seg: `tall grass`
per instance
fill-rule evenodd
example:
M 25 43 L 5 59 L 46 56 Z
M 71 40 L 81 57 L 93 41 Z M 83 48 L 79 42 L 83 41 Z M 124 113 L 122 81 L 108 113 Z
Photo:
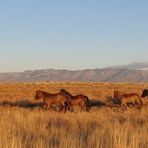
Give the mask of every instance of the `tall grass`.
M 95 100 L 106 102 L 110 100 L 114 90 L 119 90 L 123 92 L 136 92 L 140 95 L 144 88 L 148 88 L 148 84 L 141 84 L 109 83 L 74 83 L 66 82 L 68 83 L 45 82 L 35 83 L 0 83 L 0 148 L 148 148 L 148 106 L 144 106 L 140 112 L 138 109 L 132 108 L 126 111 L 118 110 L 115 108 L 103 108 L 94 106 L 89 113 L 83 112 L 75 112 L 73 113 L 69 112 L 65 114 L 61 113 L 51 112 L 42 110 L 40 102 L 34 102 L 33 100 L 34 92 L 39 89 L 51 92 L 56 92 L 63 88 L 64 88 L 74 95 L 81 93 L 88 96 L 91 100 L 95 102 Z M 148 99 L 144 99 L 145 104 L 148 103 Z
M 44 111 L 37 109 L 31 110 L 14 108 L 12 109 L 8 107 L 0 110 L 0 147 L 5 148 L 60 148 L 147 148 L 148 144 L 148 116 L 146 110 L 140 112 L 137 110 L 127 111 L 123 113 L 115 112 L 110 109 L 99 109 L 98 111 L 87 113 L 86 112 L 72 113 L 69 112 L 65 114 L 63 113 L 59 113 Z

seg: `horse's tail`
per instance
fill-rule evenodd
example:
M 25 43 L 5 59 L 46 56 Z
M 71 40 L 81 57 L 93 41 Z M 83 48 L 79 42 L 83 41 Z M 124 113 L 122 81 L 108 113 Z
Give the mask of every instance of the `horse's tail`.
M 88 97 L 86 97 L 86 106 L 90 109 L 91 108 L 90 103 L 90 101 Z

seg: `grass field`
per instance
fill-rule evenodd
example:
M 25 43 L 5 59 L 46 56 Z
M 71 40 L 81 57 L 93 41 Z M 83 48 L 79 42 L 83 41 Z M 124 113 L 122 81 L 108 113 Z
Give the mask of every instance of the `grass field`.
M 67 112 L 66 114 L 43 110 L 39 102 L 36 102 L 33 100 L 34 92 L 39 89 L 47 91 L 54 93 L 59 91 L 62 88 L 64 88 L 74 95 L 77 94 L 83 94 L 87 95 L 90 99 L 102 102 L 109 102 L 114 90 L 118 90 L 129 93 L 134 92 L 141 94 L 144 88 L 148 88 L 148 84 L 127 84 L 123 83 L 118 84 L 112 83 L 76 83 L 64 82 L 65 83 L 48 82 L 36 83 L 1 83 L 0 86 L 0 147 L 5 148 L 44 148 L 48 147 L 53 148 L 148 148 L 148 112 L 147 99 L 142 100 L 145 105 L 140 111 L 136 108 L 131 108 L 125 111 L 115 108 L 102 107 L 97 105 L 94 105 L 89 113 L 84 111 L 80 113 L 77 107 L 74 112 Z

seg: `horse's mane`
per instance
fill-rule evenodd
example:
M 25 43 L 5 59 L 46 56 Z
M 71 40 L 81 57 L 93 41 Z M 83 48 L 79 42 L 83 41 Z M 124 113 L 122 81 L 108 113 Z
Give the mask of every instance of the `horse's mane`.
M 67 95 L 71 98 L 74 99 L 82 98 L 85 99 L 83 98 L 87 99 L 88 102 L 89 100 L 90 99 L 86 96 L 82 94 L 76 95 L 74 96 L 69 93 L 69 92 L 64 89 L 60 89 L 62 90 L 59 92 L 64 93 Z
M 67 91 L 65 89 L 61 89 L 60 93 L 61 92 L 63 92 L 67 95 L 71 97 L 73 97 L 73 95 L 72 95 Z
M 121 95 L 125 95 L 127 94 L 119 91 L 114 91 L 114 94 Z

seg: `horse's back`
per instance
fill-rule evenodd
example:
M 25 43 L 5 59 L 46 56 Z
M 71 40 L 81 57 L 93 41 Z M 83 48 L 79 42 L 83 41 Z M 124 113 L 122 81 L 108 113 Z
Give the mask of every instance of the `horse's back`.
M 45 100 L 48 104 L 61 103 L 65 102 L 67 99 L 67 97 L 60 93 L 50 94 L 52 93 L 46 93 L 45 98 Z
M 132 93 L 128 94 L 124 94 L 123 97 L 129 99 L 127 98 L 136 97 L 140 98 L 140 96 L 136 93 Z
M 89 98 L 87 96 L 83 95 L 78 95 L 77 97 L 86 101 L 89 101 Z

